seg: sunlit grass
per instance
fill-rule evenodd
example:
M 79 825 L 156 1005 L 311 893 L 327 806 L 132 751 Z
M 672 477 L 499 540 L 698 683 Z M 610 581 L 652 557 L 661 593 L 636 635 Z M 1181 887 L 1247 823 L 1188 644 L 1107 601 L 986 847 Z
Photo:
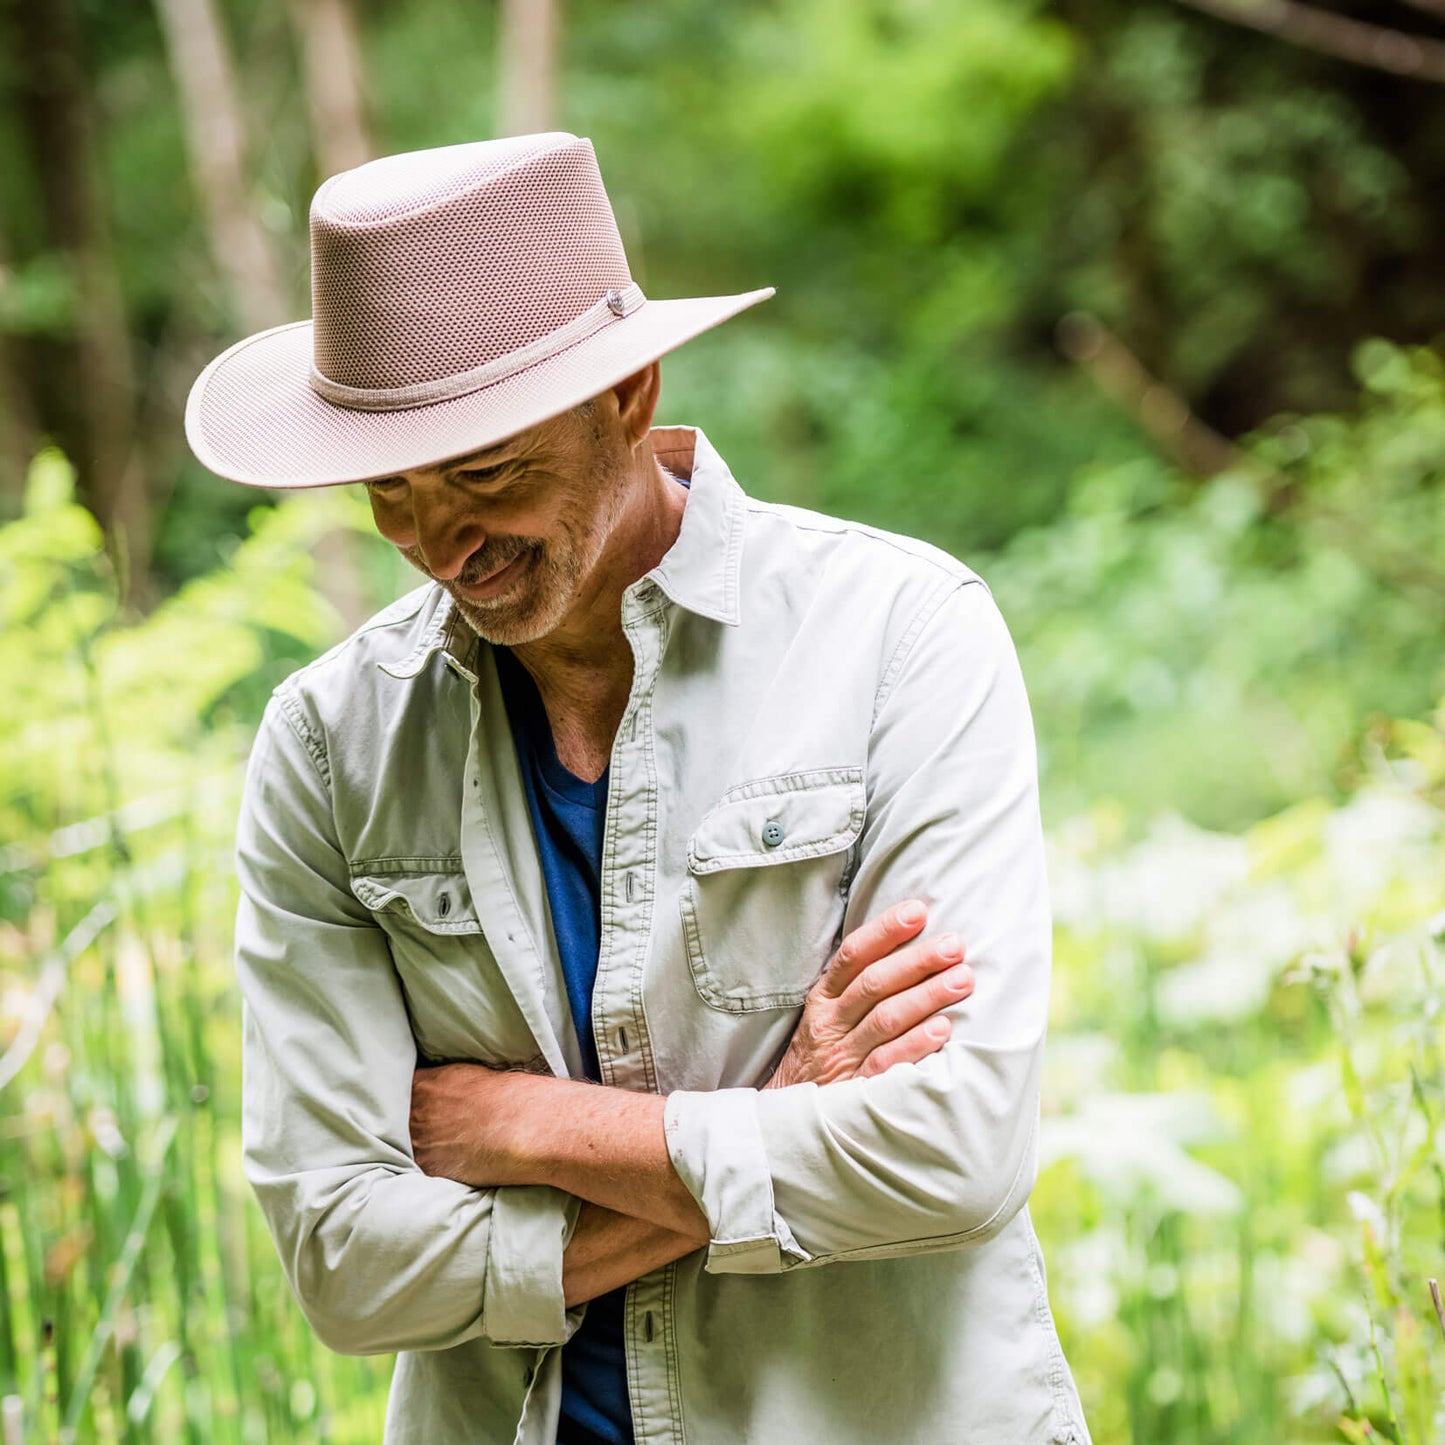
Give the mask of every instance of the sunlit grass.
M 1346 801 L 1306 800 L 1239 835 L 1202 832 L 1175 818 L 1129 819 L 1107 801 L 1053 829 L 1049 842 L 1057 944 L 1041 1176 L 1032 1202 L 1064 1343 L 1098 1442 L 1185 1445 L 1384 1440 L 1429 1445 L 1441 1432 L 1441 1338 L 1427 1283 L 1445 1267 L 1445 1160 L 1437 1130 L 1445 1105 L 1440 1012 L 1445 898 L 1445 718 L 1375 726 L 1362 737 Z M 309 546 L 321 529 L 356 520 L 336 498 L 271 512 L 230 566 L 142 624 L 122 629 L 92 524 L 68 501 L 63 464 L 51 457 L 38 468 L 28 519 L 0 533 L 0 664 L 16 682 L 0 707 L 0 1439 L 11 1441 L 376 1442 L 381 1436 L 390 1361 L 338 1358 L 316 1344 L 290 1295 L 239 1166 L 239 1006 L 228 952 L 235 897 L 230 842 L 250 724 L 272 681 L 339 630 L 310 585 Z

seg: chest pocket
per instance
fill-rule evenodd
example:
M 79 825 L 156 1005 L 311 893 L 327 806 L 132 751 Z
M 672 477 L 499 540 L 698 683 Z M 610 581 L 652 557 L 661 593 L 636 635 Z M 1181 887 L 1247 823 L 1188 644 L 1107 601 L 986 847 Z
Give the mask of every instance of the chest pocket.
M 732 1013 L 798 1007 L 830 956 L 843 920 L 852 851 L 866 817 L 862 769 L 836 768 L 777 775 L 736 785 L 701 819 L 688 845 L 688 876 L 681 898 L 682 923 L 692 975 L 699 996 L 711 1007 Z
M 536 1044 L 501 975 L 483 931 L 460 859 L 426 860 L 428 871 L 384 871 L 369 863 L 350 880 L 353 894 L 369 909 L 387 936 L 420 1053 L 431 1061 L 468 1060 L 500 1066 L 529 1066 L 537 1056 Z

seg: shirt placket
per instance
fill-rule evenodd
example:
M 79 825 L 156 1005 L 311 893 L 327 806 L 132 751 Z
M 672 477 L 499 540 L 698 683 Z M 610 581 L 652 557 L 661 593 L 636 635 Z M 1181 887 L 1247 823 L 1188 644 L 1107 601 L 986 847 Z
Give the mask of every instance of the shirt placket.
M 658 805 L 653 702 L 669 625 L 669 606 L 655 582 L 646 577 L 626 590 L 621 620 L 634 656 L 634 675 L 628 703 L 612 748 L 600 884 L 600 945 L 592 1015 L 602 1082 L 610 1086 L 655 1093 L 657 1080 L 641 989 L 656 893 Z M 635 1439 L 639 1445 L 682 1445 L 673 1313 L 676 1266 L 667 1266 L 628 1286 L 625 1314 L 627 1368 Z

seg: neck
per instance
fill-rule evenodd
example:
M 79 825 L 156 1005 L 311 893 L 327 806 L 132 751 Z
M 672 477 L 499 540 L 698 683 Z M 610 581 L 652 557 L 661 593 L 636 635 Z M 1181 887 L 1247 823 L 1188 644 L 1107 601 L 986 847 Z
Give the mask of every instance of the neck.
M 622 595 L 626 588 L 655 567 L 677 539 L 687 498 L 687 490 L 659 467 L 649 442 L 638 449 L 636 469 L 620 521 L 611 534 L 598 561 L 562 622 L 544 637 L 512 649 L 537 682 L 544 697 L 592 695 L 621 691 L 624 700 L 631 683 L 633 656 L 621 624 Z

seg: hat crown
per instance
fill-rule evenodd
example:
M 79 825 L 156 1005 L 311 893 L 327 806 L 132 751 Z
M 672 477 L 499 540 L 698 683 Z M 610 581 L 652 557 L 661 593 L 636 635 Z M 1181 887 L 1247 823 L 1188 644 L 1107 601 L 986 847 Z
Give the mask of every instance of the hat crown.
M 629 286 L 631 274 L 590 142 L 563 132 L 444 147 L 382 158 L 333 177 L 318 189 L 311 208 L 314 365 L 322 376 L 345 387 L 376 389 L 416 386 L 464 373 L 532 344 L 597 304 L 609 290 Z

